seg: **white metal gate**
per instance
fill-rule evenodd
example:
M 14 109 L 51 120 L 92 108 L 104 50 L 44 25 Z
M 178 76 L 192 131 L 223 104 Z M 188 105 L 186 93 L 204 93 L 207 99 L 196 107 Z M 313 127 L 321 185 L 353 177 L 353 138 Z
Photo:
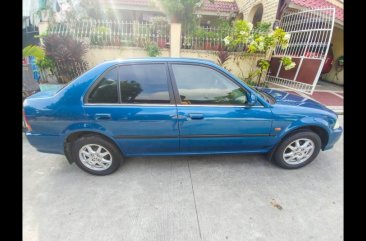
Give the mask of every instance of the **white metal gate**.
M 284 14 L 281 20 L 280 27 L 290 34 L 289 45 L 284 51 L 280 46 L 276 47 L 272 56 L 270 68 L 266 77 L 265 81 L 271 83 L 288 88 L 307 93 L 312 94 L 319 78 L 328 53 L 333 31 L 335 15 L 335 8 L 324 8 L 320 9 L 313 9 L 292 13 Z M 280 60 L 284 56 L 289 56 L 296 63 L 296 67 L 290 70 L 285 71 Z

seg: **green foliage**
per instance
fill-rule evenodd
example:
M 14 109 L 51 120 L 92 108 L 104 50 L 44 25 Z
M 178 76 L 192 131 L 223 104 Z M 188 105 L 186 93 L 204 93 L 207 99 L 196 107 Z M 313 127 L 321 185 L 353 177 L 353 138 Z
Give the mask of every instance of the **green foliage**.
M 230 31 L 228 28 L 222 27 L 225 25 L 221 25 L 221 27 L 217 27 L 216 30 L 217 31 L 211 31 L 210 28 L 198 27 L 196 27 L 190 37 L 194 37 L 200 39 L 215 39 L 220 42 L 221 42 L 223 33 L 226 33 Z
M 244 20 L 238 20 L 234 22 L 234 30 L 232 36 L 226 36 L 224 40 L 225 44 L 229 46 L 234 47 L 241 44 L 247 47 L 247 52 L 250 53 L 264 52 L 271 51 L 279 44 L 283 49 L 287 48 L 290 36 L 284 30 L 280 28 L 276 28 L 273 32 L 270 32 L 267 23 L 257 25 L 256 31 L 252 31 L 254 26 L 249 22 Z
M 263 71 L 264 71 L 268 70 L 270 66 L 270 62 L 269 61 L 264 59 L 260 59 L 257 64 L 258 67 Z
M 224 30 L 229 31 L 232 27 L 230 23 L 231 22 L 226 19 L 220 18 L 218 20 L 214 21 L 211 22 L 211 25 L 216 27 L 217 28 L 221 30 Z
M 198 39 L 213 38 L 219 37 L 218 33 L 217 32 L 209 31 L 209 29 L 207 28 L 199 27 L 195 29 L 192 36 L 195 37 L 200 38 Z
M 247 21 L 242 20 L 238 20 L 234 22 L 233 27 L 233 32 L 232 36 L 226 36 L 224 39 L 225 45 L 234 48 L 241 44 L 246 44 L 250 41 L 249 37 L 251 36 L 251 32 L 253 28 L 253 24 Z
M 226 46 L 233 49 L 237 48 L 237 46 L 241 45 L 245 46 L 245 51 L 249 53 L 264 53 L 267 55 L 271 53 L 277 45 L 280 45 L 282 49 L 286 49 L 289 43 L 290 35 L 280 28 L 276 28 L 273 32 L 270 28 L 271 24 L 267 23 L 258 23 L 253 30 L 253 26 L 250 22 L 243 20 L 238 20 L 234 22 L 233 28 L 233 34 L 225 37 L 224 41 Z M 269 70 L 269 62 L 266 60 L 260 60 L 257 64 L 258 69 L 251 72 L 248 77 L 252 82 L 254 77 L 258 77 L 258 85 L 262 76 L 263 72 Z M 296 64 L 288 57 L 284 57 L 282 61 L 285 69 L 286 70 L 293 68 Z
M 160 3 L 166 15 L 170 18 L 172 22 L 177 22 L 182 23 L 183 30 L 192 30 L 197 24 L 197 16 L 195 12 L 197 8 L 201 7 L 201 6 L 203 2 L 202 0 L 159 0 Z M 213 0 L 209 1 L 213 2 Z
M 296 65 L 296 63 L 292 61 L 292 58 L 290 57 L 285 56 L 281 58 L 282 66 L 283 66 L 285 70 L 289 70 L 295 67 Z
M 144 44 L 144 48 L 147 53 L 149 57 L 155 57 L 160 55 L 161 53 L 161 52 L 157 44 L 153 42 L 149 42 L 149 41 Z
M 39 60 L 44 59 L 45 55 L 45 51 L 40 47 L 35 45 L 28 45 L 28 46 L 24 48 L 22 52 L 23 58 L 30 56 L 34 56 L 36 59 L 36 60 L 41 59 Z
M 268 88 L 268 84 L 266 83 L 260 83 L 256 81 L 254 81 L 249 77 L 247 78 L 241 78 L 242 81 L 248 85 L 252 87 L 260 86 L 263 87 Z
M 271 25 L 273 24 L 264 22 L 259 22 L 254 26 L 253 31 L 256 32 L 269 33 L 271 28 Z
M 100 45 L 98 46 L 104 45 L 104 43 L 109 35 L 111 30 L 110 29 L 110 28 L 103 26 L 99 26 L 95 31 L 95 33 L 90 36 L 90 41 L 92 45 Z
M 48 58 L 50 57 L 46 57 L 42 59 L 37 59 L 36 61 L 36 65 L 38 66 L 41 71 L 50 70 L 52 74 L 53 72 L 54 74 L 55 64 L 52 59 Z

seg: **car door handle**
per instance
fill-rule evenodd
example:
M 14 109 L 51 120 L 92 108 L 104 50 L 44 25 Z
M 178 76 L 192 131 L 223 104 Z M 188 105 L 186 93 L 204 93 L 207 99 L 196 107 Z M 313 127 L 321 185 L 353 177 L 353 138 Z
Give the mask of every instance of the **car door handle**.
M 192 113 L 188 114 L 189 118 L 194 119 L 203 119 L 204 117 L 204 115 L 200 113 Z
M 111 115 L 109 114 L 96 114 L 95 117 L 96 120 L 110 120 L 111 119 Z

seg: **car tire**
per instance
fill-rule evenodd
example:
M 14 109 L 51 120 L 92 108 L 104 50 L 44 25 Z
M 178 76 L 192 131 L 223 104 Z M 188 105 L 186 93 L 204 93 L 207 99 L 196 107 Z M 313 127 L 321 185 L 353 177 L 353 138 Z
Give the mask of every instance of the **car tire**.
M 280 167 L 287 169 L 295 169 L 300 168 L 308 164 L 314 160 L 318 155 L 320 151 L 321 147 L 321 140 L 319 136 L 315 133 L 311 131 L 300 131 L 302 132 L 297 132 L 287 137 L 280 143 L 275 152 L 273 158 L 274 163 Z
M 95 135 L 85 136 L 78 139 L 73 143 L 71 152 L 76 164 L 83 170 L 90 174 L 97 175 L 107 175 L 112 173 L 118 169 L 120 165 L 123 161 L 123 157 L 118 148 L 114 144 L 107 140 L 99 136 Z

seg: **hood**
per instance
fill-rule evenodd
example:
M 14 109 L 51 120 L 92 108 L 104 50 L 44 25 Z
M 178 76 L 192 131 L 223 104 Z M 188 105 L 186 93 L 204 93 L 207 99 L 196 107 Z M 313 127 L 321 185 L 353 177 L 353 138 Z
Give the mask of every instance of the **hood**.
M 326 107 L 320 103 L 305 97 L 293 94 L 287 93 L 289 92 L 282 91 L 266 88 L 260 88 L 260 90 L 261 90 L 275 98 L 276 102 L 275 104 L 285 105 L 298 106 L 312 108 L 323 110 L 334 113 L 334 112 Z

